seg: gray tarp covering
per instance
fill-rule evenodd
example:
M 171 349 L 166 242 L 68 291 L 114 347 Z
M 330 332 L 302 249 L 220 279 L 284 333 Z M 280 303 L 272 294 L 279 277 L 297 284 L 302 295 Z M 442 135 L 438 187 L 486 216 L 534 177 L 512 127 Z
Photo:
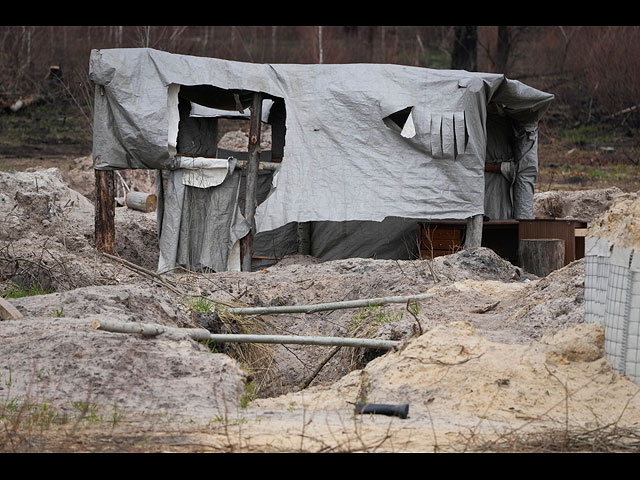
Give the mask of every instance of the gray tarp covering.
M 239 170 L 234 171 L 235 161 L 229 167 L 231 172 L 221 184 L 214 188 L 196 188 L 184 185 L 183 180 L 184 170 L 180 169 L 170 172 L 163 172 L 159 190 L 162 200 L 163 212 L 159 217 L 161 225 L 159 271 L 165 271 L 177 265 L 186 265 L 195 270 L 210 268 L 216 271 L 223 271 L 227 270 L 229 256 L 235 243 L 249 232 L 249 226 L 238 209 L 238 197 L 240 193 L 241 174 Z
M 554 96 L 500 75 L 393 65 L 367 64 L 312 65 L 292 64 L 255 64 L 174 54 L 150 49 L 92 50 L 89 76 L 97 87 L 94 115 L 94 167 L 98 169 L 127 168 L 176 169 L 174 153 L 168 146 L 173 108 L 168 92 L 170 86 L 215 88 L 197 91 L 197 103 L 207 107 L 234 110 L 230 97 L 246 109 L 246 92 L 262 92 L 269 98 L 283 98 L 286 109 L 286 134 L 283 160 L 269 197 L 256 208 L 257 232 L 273 230 L 295 222 L 320 221 L 381 221 L 388 217 L 422 219 L 463 219 L 493 209 L 496 216 L 530 217 L 537 163 L 537 121 Z M 503 154 L 487 159 L 488 143 L 487 114 L 508 118 L 513 141 L 507 156 L 515 161 L 510 182 L 498 176 L 486 181 L 487 187 L 496 190 L 496 200 L 485 201 L 484 160 L 503 159 Z M 510 198 L 511 206 L 501 207 Z

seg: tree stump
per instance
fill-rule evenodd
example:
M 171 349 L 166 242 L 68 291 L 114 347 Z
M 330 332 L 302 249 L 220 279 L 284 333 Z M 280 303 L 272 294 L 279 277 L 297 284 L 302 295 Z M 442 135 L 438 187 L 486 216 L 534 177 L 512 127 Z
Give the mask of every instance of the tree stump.
M 133 191 L 128 193 L 127 192 L 125 203 L 128 208 L 137 210 L 145 212 L 152 212 L 156 210 L 157 206 L 157 198 L 155 194 L 153 194 L 142 192 Z
M 564 266 L 564 258 L 565 254 L 564 245 L 564 240 L 560 239 L 521 239 L 519 242 L 518 257 L 518 264 L 527 272 L 532 273 L 540 277 L 546 276 L 551 272 Z

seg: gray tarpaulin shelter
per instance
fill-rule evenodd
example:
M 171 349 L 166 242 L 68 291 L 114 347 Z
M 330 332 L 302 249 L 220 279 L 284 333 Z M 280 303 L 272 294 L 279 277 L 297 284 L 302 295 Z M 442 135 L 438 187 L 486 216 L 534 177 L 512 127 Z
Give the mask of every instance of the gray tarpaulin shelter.
M 276 257 L 297 251 L 297 224 L 312 221 L 311 253 L 322 259 L 355 257 L 409 258 L 415 245 L 418 220 L 464 219 L 482 214 L 491 219 L 531 218 L 537 166 L 537 123 L 554 96 L 500 75 L 384 64 L 257 64 L 175 54 L 144 48 L 92 50 L 89 77 L 96 86 L 93 153 L 95 169 L 154 169 L 159 172 L 158 227 L 161 250 L 159 272 L 180 264 L 191 268 L 234 269 L 237 241 L 250 231 L 243 212 L 243 172 L 238 166 L 239 156 L 217 151 L 215 120 L 220 116 L 242 115 L 255 92 L 263 93 L 263 120 L 273 125 L 273 146 L 269 156 L 280 162 L 275 171 L 260 171 L 256 231 L 255 254 Z M 485 172 L 485 164 L 501 162 L 497 172 Z

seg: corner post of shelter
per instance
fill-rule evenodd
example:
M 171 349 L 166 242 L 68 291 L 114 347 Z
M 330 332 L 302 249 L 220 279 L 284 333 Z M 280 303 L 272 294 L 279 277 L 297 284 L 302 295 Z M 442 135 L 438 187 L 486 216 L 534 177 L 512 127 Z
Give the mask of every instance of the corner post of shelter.
M 101 170 L 95 169 L 95 187 L 96 191 L 95 216 L 95 246 L 98 251 L 110 254 L 115 254 L 115 177 L 114 170 Z
M 253 238 L 256 232 L 255 221 L 256 200 L 257 196 L 258 173 L 260 150 L 261 122 L 262 110 L 262 95 L 259 91 L 253 94 L 251 110 L 248 152 L 248 159 L 246 171 L 245 216 L 250 226 L 250 231 L 241 241 L 241 271 L 251 271 L 251 267 L 253 251 Z
M 300 222 L 298 225 L 297 236 L 298 234 L 298 253 L 304 255 L 311 255 L 311 222 Z
M 483 215 L 479 214 L 468 218 L 467 220 L 466 235 L 465 245 L 465 249 L 477 248 L 481 246 L 482 239 L 483 221 Z

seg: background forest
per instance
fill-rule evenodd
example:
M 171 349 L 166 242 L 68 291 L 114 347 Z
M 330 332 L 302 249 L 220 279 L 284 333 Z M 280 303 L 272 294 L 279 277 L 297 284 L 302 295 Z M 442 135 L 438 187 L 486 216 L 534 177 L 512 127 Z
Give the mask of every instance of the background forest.
M 176 53 L 262 63 L 391 63 L 442 69 L 450 68 L 499 73 L 555 95 L 556 99 L 541 125 L 541 165 L 608 165 L 614 163 L 636 168 L 640 162 L 636 132 L 640 124 L 640 82 L 640 27 L 636 26 L 0 26 L 0 155 L 24 155 L 54 153 L 90 154 L 93 90 L 87 77 L 90 49 L 149 47 Z M 583 178 L 589 173 L 572 171 L 567 174 Z M 16 108 L 34 104 L 20 111 Z M 550 172 L 541 170 L 543 178 Z

